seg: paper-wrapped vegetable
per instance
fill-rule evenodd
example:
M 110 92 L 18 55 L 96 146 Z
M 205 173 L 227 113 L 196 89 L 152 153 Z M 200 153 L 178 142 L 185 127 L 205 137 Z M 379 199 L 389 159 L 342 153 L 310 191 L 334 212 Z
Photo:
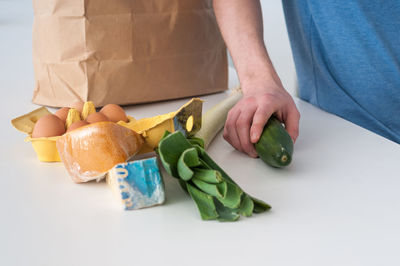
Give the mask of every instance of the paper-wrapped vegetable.
M 201 139 L 186 139 L 182 133 L 178 131 L 173 133 L 166 132 L 166 133 L 159 143 L 159 147 L 157 151 L 164 167 L 169 174 L 179 179 L 179 182 L 184 189 L 188 191 L 190 195 L 195 202 L 199 210 L 203 220 L 236 221 L 241 215 L 246 216 L 250 216 L 254 213 L 264 212 L 270 209 L 269 205 L 248 195 L 213 161 L 203 148 L 203 144 Z
M 144 118 L 139 120 L 131 120 L 127 123 L 120 121 L 117 123 L 133 130 L 141 135 L 144 139 L 144 144 L 139 153 L 146 153 L 151 152 L 157 147 L 160 140 L 166 130 L 171 132 L 180 131 L 187 137 L 192 136 L 199 131 L 201 127 L 202 107 L 203 100 L 196 98 L 194 98 L 182 106 L 179 110 L 161 115 L 148 118 Z
M 122 204 L 125 210 L 132 210 L 144 208 L 162 204 L 165 199 L 165 192 L 161 174 L 158 167 L 156 157 L 155 157 L 118 164 L 109 171 L 106 178 L 108 184 L 116 197 Z
M 104 177 L 105 173 L 117 164 L 125 162 L 139 151 L 143 143 L 142 137 L 135 132 L 129 129 L 112 122 L 98 122 L 84 126 L 69 132 L 58 138 L 56 144 L 61 159 L 73 180 L 77 183 L 85 182 L 96 179 L 100 179 Z

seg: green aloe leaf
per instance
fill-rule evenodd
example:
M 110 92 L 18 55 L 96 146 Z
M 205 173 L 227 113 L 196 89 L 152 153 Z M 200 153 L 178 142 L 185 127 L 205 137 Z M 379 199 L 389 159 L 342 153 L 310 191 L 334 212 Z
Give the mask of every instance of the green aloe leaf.
M 218 200 L 225 206 L 232 209 L 237 208 L 240 206 L 241 198 L 243 191 L 235 184 L 230 182 L 226 182 L 227 184 L 227 191 L 225 197 L 217 197 Z
M 214 198 L 214 203 L 216 207 L 216 210 L 218 214 L 218 221 L 225 222 L 230 222 L 238 220 L 240 216 L 236 211 L 237 210 L 231 209 L 229 208 L 220 203 L 217 199 Z
M 271 208 L 267 203 L 247 195 L 228 175 L 228 174 L 215 163 L 202 147 L 201 139 L 193 139 L 187 140 L 181 132 L 177 131 L 173 133 L 166 131 L 162 139 L 160 140 L 157 152 L 160 156 L 160 160 L 168 173 L 177 178 L 182 188 L 187 191 L 195 202 L 203 220 L 217 219 L 220 221 L 236 221 L 241 215 L 246 216 L 250 216 L 254 213 L 258 213 L 267 211 Z
M 189 148 L 183 152 L 179 158 L 177 165 L 177 169 L 178 171 L 179 177 L 186 181 L 190 180 L 194 174 L 194 173 L 191 169 L 191 167 L 195 167 L 200 165 L 200 163 L 197 151 L 195 148 Z
M 193 178 L 192 181 L 198 188 L 204 192 L 213 196 L 218 197 L 224 198 L 226 196 L 227 190 L 227 186 L 226 182 L 225 182 L 218 184 L 212 184 L 196 179 L 198 178 Z
M 253 212 L 256 213 L 261 213 L 267 211 L 271 209 L 271 206 L 264 202 L 256 198 L 252 197 L 251 198 L 254 204 L 254 207 Z
M 240 206 L 239 213 L 244 216 L 249 217 L 252 215 L 254 209 L 254 205 L 253 201 L 250 196 L 246 195 L 248 194 L 243 193 Z
M 178 182 L 183 190 L 187 193 L 188 193 L 186 182 L 187 181 L 181 180 L 183 179 L 178 179 Z
M 225 198 L 227 193 L 228 187 L 227 182 L 222 182 L 216 185 L 218 190 L 222 196 L 222 198 Z
M 158 152 L 160 156 L 160 159 L 164 167 L 169 174 L 179 179 L 177 168 L 177 164 L 180 157 L 183 152 L 187 149 L 192 148 L 192 146 L 183 135 L 179 130 L 173 133 L 166 132 L 163 138 L 159 141 Z
M 224 180 L 223 179 L 221 175 L 218 171 L 210 169 L 196 168 L 193 169 L 194 173 L 194 177 L 199 180 L 209 183 L 215 184 L 220 183 Z
M 213 200 L 213 197 L 199 190 L 193 186 L 188 183 L 186 183 L 187 187 L 187 189 L 190 195 L 195 202 L 200 212 L 202 220 L 210 220 L 218 218 L 218 214 Z
M 190 137 L 192 138 L 188 138 L 188 141 L 193 145 L 197 145 L 201 147 L 202 148 L 204 148 L 204 143 L 203 139 L 194 137 Z
M 230 181 L 231 183 L 235 183 L 224 170 L 217 165 L 206 152 L 203 148 L 199 147 L 197 147 L 202 163 L 203 164 L 208 166 L 208 168 L 216 170 L 221 174 L 224 179 Z

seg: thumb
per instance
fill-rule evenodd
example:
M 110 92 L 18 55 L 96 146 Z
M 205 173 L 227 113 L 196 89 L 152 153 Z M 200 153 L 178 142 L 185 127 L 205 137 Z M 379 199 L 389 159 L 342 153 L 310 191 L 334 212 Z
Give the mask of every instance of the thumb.
M 299 123 L 300 115 L 297 109 L 295 108 L 291 108 L 288 112 L 287 114 L 285 123 L 285 127 L 288 133 L 291 137 L 293 141 L 294 142 L 295 142 L 299 134 Z
M 253 119 L 253 120 L 250 131 L 250 139 L 252 143 L 257 143 L 262 133 L 264 127 L 268 120 L 272 114 L 272 109 L 271 111 L 264 109 L 258 108 L 255 113 Z

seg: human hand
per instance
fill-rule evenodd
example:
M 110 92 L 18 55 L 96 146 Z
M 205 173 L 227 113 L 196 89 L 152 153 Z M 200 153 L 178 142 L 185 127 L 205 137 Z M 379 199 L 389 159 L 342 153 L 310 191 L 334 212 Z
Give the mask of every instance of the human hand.
M 253 143 L 258 142 L 264 127 L 271 115 L 275 115 L 279 120 L 285 124 L 286 129 L 295 143 L 299 133 L 299 123 L 300 115 L 292 98 L 278 81 L 278 84 L 269 82 L 269 84 L 263 84 L 249 88 L 244 89 L 243 98 L 230 110 L 225 124 L 223 136 L 234 148 L 245 153 L 254 158 L 258 156 Z
M 290 136 L 295 141 L 298 135 L 299 113 L 291 97 L 283 87 L 270 59 L 264 42 L 262 13 L 260 1 L 237 0 L 233 1 L 213 0 L 213 6 L 217 21 L 234 63 L 242 87 L 243 97 L 229 112 L 224 130 L 224 138 L 237 149 L 254 157 L 258 156 L 253 144 L 257 142 L 269 117 L 274 114 L 284 123 Z

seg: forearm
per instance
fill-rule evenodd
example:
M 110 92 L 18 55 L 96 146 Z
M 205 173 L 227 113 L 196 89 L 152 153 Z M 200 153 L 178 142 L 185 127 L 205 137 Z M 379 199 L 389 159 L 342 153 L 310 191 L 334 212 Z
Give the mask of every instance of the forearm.
M 280 81 L 268 55 L 263 38 L 263 28 L 261 8 L 259 0 L 237 0 L 233 1 L 223 0 L 213 0 L 214 9 L 217 20 L 222 34 L 233 59 L 244 93 L 248 90 L 257 87 L 257 82 L 261 79 L 270 81 L 281 85 Z

